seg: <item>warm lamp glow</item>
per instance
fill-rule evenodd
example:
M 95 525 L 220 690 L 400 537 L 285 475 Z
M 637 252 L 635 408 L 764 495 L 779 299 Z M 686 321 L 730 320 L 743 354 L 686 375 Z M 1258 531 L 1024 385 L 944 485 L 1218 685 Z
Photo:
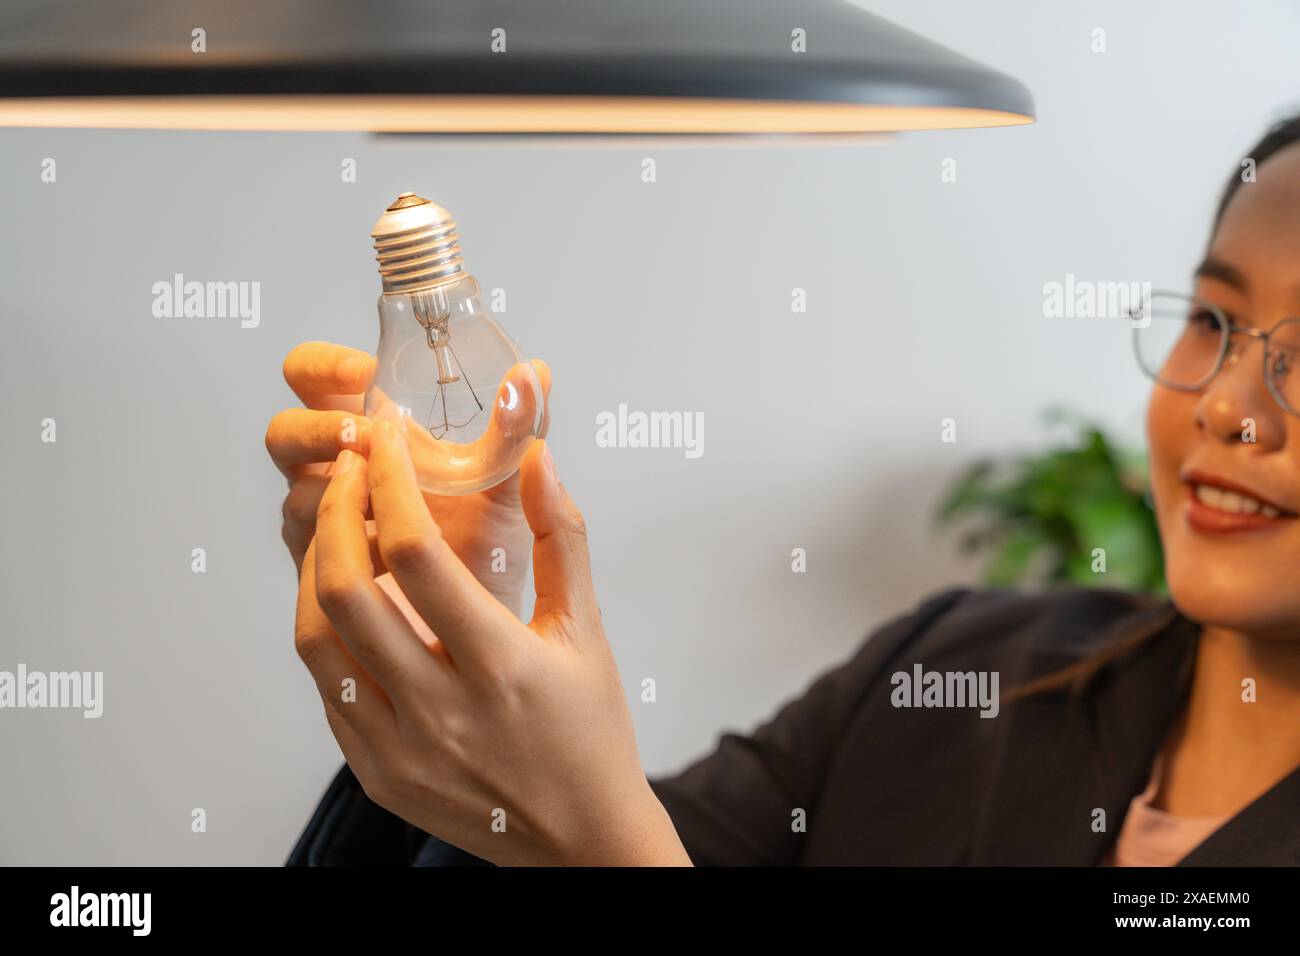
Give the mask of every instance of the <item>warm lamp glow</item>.
M 0 126 L 149 129 L 282 130 L 465 133 L 669 133 L 842 133 L 1010 126 L 1034 122 L 1031 115 L 990 109 L 748 99 L 602 96 L 253 95 L 231 96 L 44 97 L 0 99 Z

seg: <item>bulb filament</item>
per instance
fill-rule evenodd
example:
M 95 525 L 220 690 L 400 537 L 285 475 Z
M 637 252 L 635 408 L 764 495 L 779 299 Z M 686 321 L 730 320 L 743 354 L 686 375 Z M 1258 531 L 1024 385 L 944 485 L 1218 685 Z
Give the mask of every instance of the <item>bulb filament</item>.
M 412 300 L 415 316 L 425 331 L 427 344 L 433 354 L 437 369 L 436 391 L 426 428 L 434 439 L 441 440 L 451 428 L 461 428 L 471 423 L 484 408 L 452 346 L 448 326 L 450 311 L 444 291 L 440 286 L 430 290 L 413 295 Z M 463 421 L 452 421 L 447 402 L 447 388 L 463 380 L 477 409 Z

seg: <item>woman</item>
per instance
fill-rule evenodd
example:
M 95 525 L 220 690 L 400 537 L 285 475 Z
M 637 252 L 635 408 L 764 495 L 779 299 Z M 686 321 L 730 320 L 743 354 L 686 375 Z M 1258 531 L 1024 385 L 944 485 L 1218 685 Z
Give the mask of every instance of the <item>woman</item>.
M 340 445 L 340 419 L 356 416 L 371 360 L 350 350 L 314 343 L 290 354 L 285 375 L 309 409 L 281 413 L 268 431 L 268 449 L 290 480 L 284 536 L 301 570 L 296 642 L 324 700 L 326 716 L 347 760 L 292 854 L 290 863 L 893 864 L 1295 864 L 1300 858 L 1300 650 L 1300 369 L 1300 324 L 1282 321 L 1300 314 L 1300 116 L 1276 128 L 1253 149 L 1257 181 L 1229 183 L 1172 350 L 1148 369 L 1156 378 L 1148 413 L 1151 479 L 1172 602 L 1101 590 L 1064 590 L 1038 595 L 952 590 L 888 625 L 750 736 L 724 735 L 715 752 L 674 777 L 646 782 L 590 579 L 583 522 L 539 441 L 513 480 L 470 499 L 427 500 L 418 492 L 404 447 L 387 424 L 364 422 L 356 443 Z M 521 580 L 482 573 L 492 547 L 520 548 L 532 538 L 538 611 L 527 626 L 514 617 Z M 955 689 L 1017 688 L 981 708 L 951 698 Z

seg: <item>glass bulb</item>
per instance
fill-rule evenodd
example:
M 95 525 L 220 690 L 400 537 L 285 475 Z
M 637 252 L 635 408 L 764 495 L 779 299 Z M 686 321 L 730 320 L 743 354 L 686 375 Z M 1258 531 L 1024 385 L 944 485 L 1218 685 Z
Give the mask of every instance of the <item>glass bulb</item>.
M 421 489 L 439 495 L 464 495 L 488 489 L 514 474 L 532 442 L 545 432 L 546 398 L 535 369 L 508 334 L 482 306 L 478 282 L 464 270 L 455 221 L 445 209 L 406 192 L 389 207 L 372 232 L 385 288 L 379 299 L 380 334 L 376 372 L 364 399 L 366 416 L 392 422 L 407 441 Z

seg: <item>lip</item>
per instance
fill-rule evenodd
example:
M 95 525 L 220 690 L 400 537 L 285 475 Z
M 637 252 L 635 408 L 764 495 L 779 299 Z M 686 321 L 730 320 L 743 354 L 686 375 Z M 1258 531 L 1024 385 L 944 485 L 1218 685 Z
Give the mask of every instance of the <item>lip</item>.
M 1186 522 L 1194 529 L 1201 532 L 1217 534 L 1280 529 L 1287 526 L 1296 518 L 1296 514 L 1248 485 L 1208 472 L 1188 468 L 1180 476 L 1187 489 L 1188 501 L 1185 511 Z M 1282 512 L 1279 516 L 1269 517 L 1259 514 L 1230 513 L 1210 507 L 1196 497 L 1195 488 L 1199 483 L 1250 496 Z

